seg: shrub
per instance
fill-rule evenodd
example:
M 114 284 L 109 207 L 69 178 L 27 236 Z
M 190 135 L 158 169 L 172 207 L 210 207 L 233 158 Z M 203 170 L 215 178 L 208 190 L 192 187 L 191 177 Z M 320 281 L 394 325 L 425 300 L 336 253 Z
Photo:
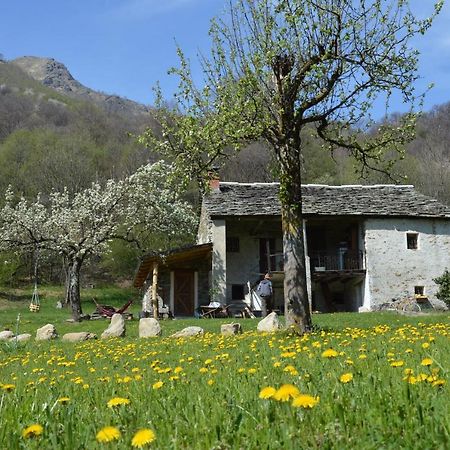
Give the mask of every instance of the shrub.
M 443 301 L 450 307 L 450 273 L 448 269 L 445 269 L 444 274 L 432 280 L 439 285 L 439 289 L 436 295 L 437 298 Z

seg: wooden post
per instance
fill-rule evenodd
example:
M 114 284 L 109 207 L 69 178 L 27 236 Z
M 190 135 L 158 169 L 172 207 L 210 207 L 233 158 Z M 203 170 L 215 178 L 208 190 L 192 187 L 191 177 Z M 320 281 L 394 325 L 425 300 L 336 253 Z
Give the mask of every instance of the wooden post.
M 153 317 L 158 320 L 159 315 L 158 298 L 157 294 L 158 278 L 158 262 L 155 261 L 153 264 L 153 268 L 152 289 L 152 297 L 153 313 Z

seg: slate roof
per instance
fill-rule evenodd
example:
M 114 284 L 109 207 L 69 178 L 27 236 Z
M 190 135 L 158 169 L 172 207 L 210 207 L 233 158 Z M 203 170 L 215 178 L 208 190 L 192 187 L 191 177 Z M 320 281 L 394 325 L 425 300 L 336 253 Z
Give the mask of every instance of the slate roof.
M 349 185 L 339 186 L 317 185 L 303 185 L 303 215 L 308 216 L 378 216 L 450 218 L 450 207 L 442 204 L 436 200 L 419 193 L 410 185 Z M 203 203 L 211 217 L 236 216 L 259 216 L 280 215 L 280 204 L 278 199 L 279 183 L 246 183 L 220 182 L 220 191 L 213 191 L 204 198 Z

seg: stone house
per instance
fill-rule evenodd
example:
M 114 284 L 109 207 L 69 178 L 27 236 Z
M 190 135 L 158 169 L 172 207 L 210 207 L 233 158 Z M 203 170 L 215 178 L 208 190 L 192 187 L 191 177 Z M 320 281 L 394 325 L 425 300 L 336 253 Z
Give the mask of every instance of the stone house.
M 432 280 L 450 268 L 450 208 L 414 190 L 413 186 L 403 185 L 343 186 L 303 185 L 303 208 L 308 292 L 312 309 L 324 312 L 370 310 L 383 303 L 396 299 L 418 295 L 434 298 L 438 287 Z M 247 292 L 247 282 L 255 285 L 268 270 L 273 276 L 275 306 L 283 311 L 283 267 L 280 205 L 278 198 L 279 183 L 251 183 L 217 182 L 203 201 L 196 245 L 168 252 L 162 257 L 150 254 L 143 258 L 136 275 L 135 286 L 144 288 L 149 284 L 152 268 L 158 263 L 159 285 L 166 301 L 176 315 L 192 315 L 197 307 L 214 300 L 225 304 L 240 303 Z

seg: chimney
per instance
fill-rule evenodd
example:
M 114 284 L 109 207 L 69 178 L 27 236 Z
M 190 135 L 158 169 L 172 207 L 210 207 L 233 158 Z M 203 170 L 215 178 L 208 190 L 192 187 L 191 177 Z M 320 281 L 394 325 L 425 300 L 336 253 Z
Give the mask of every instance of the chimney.
M 209 187 L 211 192 L 220 192 L 220 179 L 218 171 L 219 168 L 215 166 L 214 165 L 208 173 L 209 181 Z

